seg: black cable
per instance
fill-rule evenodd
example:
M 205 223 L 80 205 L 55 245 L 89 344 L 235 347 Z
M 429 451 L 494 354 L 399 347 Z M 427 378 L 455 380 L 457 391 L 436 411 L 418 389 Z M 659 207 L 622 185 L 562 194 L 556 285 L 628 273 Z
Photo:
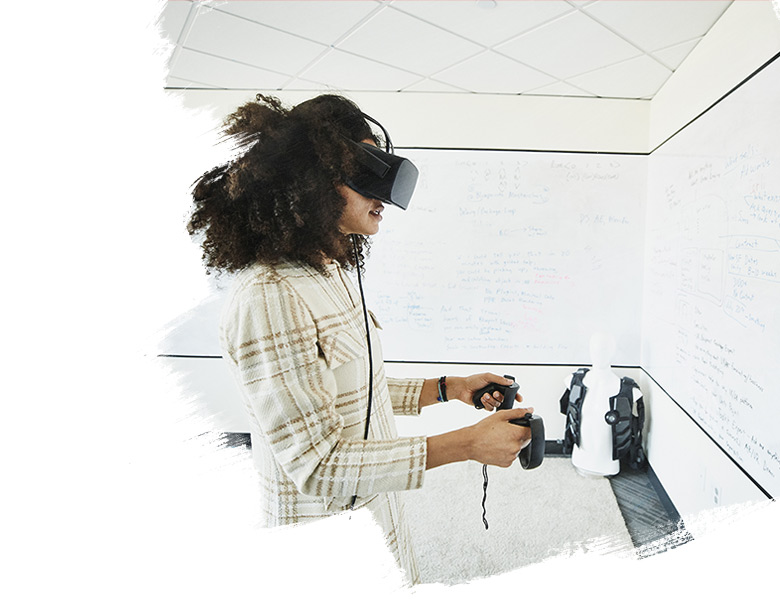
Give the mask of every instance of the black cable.
M 488 523 L 486 519 L 486 505 L 485 507 L 486 500 L 488 483 L 487 466 L 486 464 L 483 464 L 483 477 L 484 481 L 483 486 L 483 496 L 482 505 L 483 511 L 482 518 L 486 531 L 488 528 Z
M 372 403 L 373 387 L 373 361 L 367 307 L 366 306 L 362 284 L 361 271 L 363 265 L 358 250 L 356 235 L 352 234 L 352 240 L 354 253 L 357 266 L 357 274 L 365 325 L 369 367 L 368 378 L 368 400 L 366 420 L 364 435 L 364 440 L 368 439 Z M 353 495 L 350 508 L 354 508 L 357 496 Z
M 369 367 L 368 378 L 368 397 L 366 421 L 364 436 L 364 440 L 368 440 L 373 391 L 373 360 L 368 315 L 362 283 L 361 271 L 364 265 L 360 258 L 358 247 L 356 234 L 352 234 L 351 236 L 357 269 L 357 276 L 365 325 Z M 386 150 L 388 153 L 393 154 L 394 150 L 389 134 L 382 124 L 365 113 L 361 113 L 367 120 L 379 126 L 384 134 Z M 357 495 L 353 495 L 351 502 L 350 508 L 354 508 Z

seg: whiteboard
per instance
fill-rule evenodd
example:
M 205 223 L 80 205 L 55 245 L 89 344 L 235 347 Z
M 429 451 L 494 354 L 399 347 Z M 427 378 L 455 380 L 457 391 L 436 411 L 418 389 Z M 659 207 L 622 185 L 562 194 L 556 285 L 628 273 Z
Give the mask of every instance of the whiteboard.
M 652 154 L 649 162 L 646 267 L 643 322 L 642 366 L 749 475 L 774 497 L 780 495 L 780 63 L 774 62 Z
M 386 360 L 413 361 L 545 364 L 589 364 L 589 338 L 596 329 L 613 332 L 619 343 L 615 364 L 638 365 L 640 350 L 642 279 L 647 156 L 632 155 L 507 151 L 398 149 L 418 166 L 421 175 L 408 211 L 386 207 L 380 233 L 374 236 L 366 268 L 365 289 L 368 305 L 380 322 Z
M 408 211 L 387 205 L 379 233 L 371 238 L 371 252 L 366 262 L 364 288 L 368 306 L 379 320 L 385 359 L 399 361 L 522 364 L 590 364 L 589 338 L 596 329 L 611 332 L 619 342 L 614 364 L 639 365 L 640 348 L 644 219 L 647 179 L 647 156 L 634 155 L 507 151 L 398 149 L 398 153 L 413 160 L 421 174 Z M 218 318 L 231 277 L 227 277 L 214 287 L 215 294 L 171 324 L 157 350 L 161 354 L 219 357 Z

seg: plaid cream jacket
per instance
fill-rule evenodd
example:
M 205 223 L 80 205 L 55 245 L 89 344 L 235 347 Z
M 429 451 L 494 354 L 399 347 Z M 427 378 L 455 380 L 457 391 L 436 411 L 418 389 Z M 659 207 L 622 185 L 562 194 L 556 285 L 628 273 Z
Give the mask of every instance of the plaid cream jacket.
M 240 386 L 250 421 L 254 462 L 260 478 L 262 512 L 268 526 L 291 524 L 327 516 L 348 509 L 353 495 L 357 495 L 356 507 L 367 506 L 384 529 L 389 546 L 413 582 L 417 577 L 400 499 L 395 492 L 420 488 L 423 483 L 426 460 L 426 437 L 398 438 L 393 414 L 418 415 L 422 379 L 398 380 L 386 378 L 376 320 L 372 314 L 370 327 L 374 368 L 373 400 L 368 441 L 364 441 L 368 388 L 368 360 L 364 318 L 359 294 L 343 270 L 335 263 L 328 266 L 326 276 L 307 265 L 287 263 L 275 266 L 255 265 L 239 273 L 223 309 L 220 330 L 221 343 L 226 360 Z

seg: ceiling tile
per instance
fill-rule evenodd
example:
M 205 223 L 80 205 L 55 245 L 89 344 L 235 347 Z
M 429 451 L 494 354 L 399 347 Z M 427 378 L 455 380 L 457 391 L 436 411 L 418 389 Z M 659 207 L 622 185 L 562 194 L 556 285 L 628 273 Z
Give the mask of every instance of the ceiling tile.
M 339 48 L 422 75 L 429 75 L 481 51 L 482 47 L 404 13 L 389 6 L 380 11 L 338 45 Z
M 321 44 L 305 40 L 217 10 L 201 10 L 193 24 L 184 46 L 202 52 L 279 72 L 294 75 L 323 52 L 327 47 Z
M 231 1 L 220 3 L 217 9 L 231 14 L 241 16 L 260 23 L 302 36 L 309 39 L 329 45 L 334 43 L 372 12 L 381 6 L 380 2 L 370 1 L 336 0 L 321 1 L 313 0 L 266 0 L 262 1 Z
M 702 38 L 698 38 L 693 40 L 689 41 L 656 51 L 651 54 L 672 70 L 676 70 L 699 42 Z
M 431 23 L 489 47 L 527 31 L 555 17 L 575 9 L 567 2 L 555 0 L 540 2 L 518 2 L 514 0 L 498 0 L 494 9 L 479 8 L 474 1 L 448 0 L 396 0 L 392 6 L 402 11 L 416 16 Z
M 495 47 L 498 51 L 559 79 L 564 79 L 640 55 L 640 51 L 582 13 L 578 11 L 564 16 L 515 39 Z
M 383 90 L 442 93 L 517 93 L 576 96 L 649 97 L 680 64 L 729 5 L 729 1 L 697 0 L 497 0 L 494 10 L 480 9 L 473 0 L 215 0 L 203 2 L 169 0 L 162 8 L 158 25 L 167 39 L 180 45 L 171 55 L 171 69 L 166 85 L 222 88 Z M 642 55 L 645 48 L 654 60 L 630 61 Z M 651 71 L 639 78 L 635 70 L 643 65 Z
M 582 10 L 644 50 L 652 51 L 703 36 L 730 5 L 731 1 L 695 0 L 696 1 L 662 0 L 602 1 L 588 5 Z
M 159 21 L 162 32 L 169 41 L 175 45 L 178 41 L 179 37 L 188 15 L 193 6 L 191 2 L 186 2 L 182 1 L 174 2 L 168 1 L 161 12 Z
M 300 75 L 301 79 L 322 83 L 346 91 L 364 90 L 369 91 L 396 91 L 406 87 L 420 80 L 420 76 L 403 71 L 342 51 L 332 49 L 319 61 Z
M 570 83 L 591 92 L 597 96 L 615 98 L 648 98 L 653 96 L 673 72 L 648 56 L 644 55 L 639 57 L 569 79 Z
M 289 80 L 289 76 L 270 72 L 266 70 L 203 54 L 186 49 L 182 49 L 169 76 L 215 87 L 244 89 L 248 88 L 267 89 L 276 89 Z
M 473 92 L 490 93 L 508 93 L 515 94 L 553 82 L 553 78 L 491 51 L 487 51 L 434 75 L 435 79 Z

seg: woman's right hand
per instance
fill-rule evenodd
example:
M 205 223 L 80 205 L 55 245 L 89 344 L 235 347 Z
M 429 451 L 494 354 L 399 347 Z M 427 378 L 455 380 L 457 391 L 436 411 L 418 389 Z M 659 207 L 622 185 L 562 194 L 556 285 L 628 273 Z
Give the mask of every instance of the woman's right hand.
M 516 459 L 521 449 L 531 442 L 531 431 L 529 427 L 521 426 L 508 422 L 512 419 L 516 419 L 533 412 L 533 408 L 515 408 L 517 409 L 502 410 L 482 419 L 477 423 L 469 427 L 470 441 L 469 458 L 483 464 L 505 467 L 511 466 Z

